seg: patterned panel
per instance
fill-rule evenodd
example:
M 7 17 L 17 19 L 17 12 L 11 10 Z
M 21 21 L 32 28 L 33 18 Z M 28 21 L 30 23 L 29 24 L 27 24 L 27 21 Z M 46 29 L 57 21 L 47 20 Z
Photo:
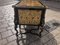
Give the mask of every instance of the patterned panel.
M 38 25 L 40 22 L 41 15 L 41 11 L 37 10 L 18 10 L 19 16 L 19 23 L 22 24 L 31 24 Z

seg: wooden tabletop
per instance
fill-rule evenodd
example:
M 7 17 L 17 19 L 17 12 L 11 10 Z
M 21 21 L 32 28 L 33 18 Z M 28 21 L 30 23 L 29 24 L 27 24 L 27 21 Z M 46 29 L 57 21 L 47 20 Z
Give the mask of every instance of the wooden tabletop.
M 29 1 L 24 0 L 26 1 L 22 1 L 16 5 L 19 6 L 42 6 L 43 8 L 43 6 L 39 1 L 35 1 L 27 0 Z

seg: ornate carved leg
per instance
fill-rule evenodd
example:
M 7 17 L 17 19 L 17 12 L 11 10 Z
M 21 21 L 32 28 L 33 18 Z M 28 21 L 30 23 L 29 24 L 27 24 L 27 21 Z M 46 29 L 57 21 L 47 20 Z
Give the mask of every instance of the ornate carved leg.
M 41 28 L 39 27 L 41 30 L 39 34 L 40 36 L 38 37 L 41 37 L 41 33 L 43 32 L 45 21 L 45 13 L 46 9 L 43 9 L 42 11 L 41 20 L 40 25 L 41 23 Z
M 43 31 L 43 27 L 39 27 L 41 28 L 38 30 L 42 30 L 39 32 L 39 36 L 41 39 L 41 34 Z
M 17 14 L 16 10 L 14 9 L 16 13 L 15 14 L 14 17 L 14 22 L 15 26 L 14 26 L 16 33 L 17 40 L 16 38 L 17 45 L 19 45 L 18 33 L 17 27 L 18 23 L 17 19 L 18 21 L 18 19 L 16 14 Z
M 41 37 L 41 33 L 43 32 L 45 21 L 43 16 L 43 19 L 41 21 L 41 26 L 39 26 L 39 30 L 41 30 L 39 34 L 40 39 Z
M 15 28 L 17 40 L 15 41 L 17 41 L 17 45 L 19 45 L 19 41 L 18 36 L 17 24 L 15 24 Z

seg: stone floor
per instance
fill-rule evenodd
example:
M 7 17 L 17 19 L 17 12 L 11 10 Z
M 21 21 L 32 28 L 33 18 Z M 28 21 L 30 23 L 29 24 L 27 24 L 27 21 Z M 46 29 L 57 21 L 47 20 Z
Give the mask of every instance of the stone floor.
M 14 29 L 14 24 L 13 22 L 14 18 L 14 11 L 12 7 L 13 4 L 16 4 L 14 3 L 12 4 L 1 6 L 0 7 L 0 45 L 17 45 L 16 40 L 16 38 L 15 33 L 16 33 Z M 42 33 L 42 38 L 41 39 L 36 36 L 29 34 L 26 35 L 26 39 L 28 39 L 27 42 L 28 44 L 26 45 L 60 45 L 60 27 L 57 27 L 56 29 L 48 33 L 48 32 L 44 30 Z M 46 14 L 45 18 L 46 16 L 45 20 L 46 22 L 50 21 L 54 19 L 55 20 L 60 21 L 60 10 L 52 7 L 50 6 L 52 8 L 50 8 L 46 10 L 46 13 L 45 16 Z M 20 44 L 22 45 L 22 42 L 20 40 Z M 48 4 L 49 4 L 49 3 L 48 2 Z M 52 5 L 52 4 L 51 3 L 51 5 Z M 58 5 L 58 7 L 59 7 L 59 6 Z M 25 38 L 25 37 L 24 36 L 24 38 Z

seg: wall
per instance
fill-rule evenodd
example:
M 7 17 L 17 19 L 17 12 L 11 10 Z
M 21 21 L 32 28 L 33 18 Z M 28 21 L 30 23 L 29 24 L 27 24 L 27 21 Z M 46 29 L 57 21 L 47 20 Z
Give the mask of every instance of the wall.
M 0 0 L 0 6 L 4 6 L 3 5 L 14 3 L 12 2 L 16 0 Z
M 48 1 L 56 1 L 60 2 L 60 0 L 45 0 Z

